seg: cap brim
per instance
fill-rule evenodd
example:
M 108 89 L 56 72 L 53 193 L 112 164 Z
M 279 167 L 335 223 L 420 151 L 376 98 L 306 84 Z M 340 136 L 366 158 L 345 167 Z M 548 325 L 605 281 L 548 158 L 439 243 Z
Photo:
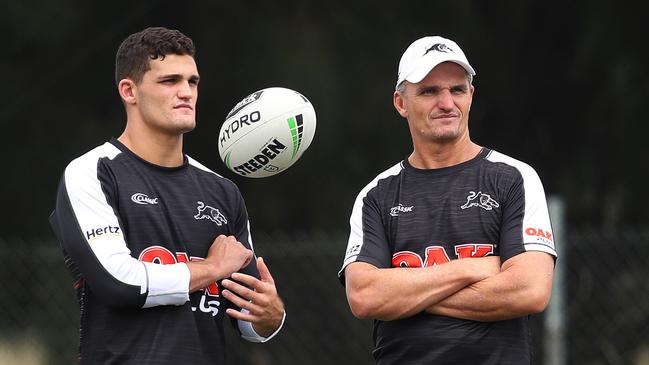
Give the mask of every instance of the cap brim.
M 444 62 L 453 62 L 463 67 L 471 76 L 475 76 L 475 71 L 471 66 L 464 62 L 460 60 L 452 59 L 443 59 L 436 62 L 428 62 L 423 64 L 412 72 L 404 79 L 412 83 L 417 83 L 423 80 L 435 67 Z

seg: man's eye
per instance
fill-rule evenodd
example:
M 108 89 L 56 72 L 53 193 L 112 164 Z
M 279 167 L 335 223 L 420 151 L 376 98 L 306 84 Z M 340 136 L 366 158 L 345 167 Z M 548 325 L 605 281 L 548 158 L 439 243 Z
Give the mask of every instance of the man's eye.
M 462 87 L 455 87 L 450 89 L 453 94 L 462 94 L 466 92 L 466 89 Z

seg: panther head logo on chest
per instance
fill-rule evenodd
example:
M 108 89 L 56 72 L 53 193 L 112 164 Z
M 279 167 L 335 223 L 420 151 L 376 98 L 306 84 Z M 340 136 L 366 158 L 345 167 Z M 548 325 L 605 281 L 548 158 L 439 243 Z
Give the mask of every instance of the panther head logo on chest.
M 207 219 L 215 223 L 219 226 L 223 224 L 227 224 L 227 219 L 218 209 L 205 204 L 199 200 L 197 205 L 198 213 L 194 217 L 196 220 Z
M 482 193 L 481 191 L 477 192 L 471 191 L 467 197 L 467 202 L 459 208 L 466 209 L 477 206 L 486 210 L 491 210 L 499 207 L 499 203 L 488 194 Z

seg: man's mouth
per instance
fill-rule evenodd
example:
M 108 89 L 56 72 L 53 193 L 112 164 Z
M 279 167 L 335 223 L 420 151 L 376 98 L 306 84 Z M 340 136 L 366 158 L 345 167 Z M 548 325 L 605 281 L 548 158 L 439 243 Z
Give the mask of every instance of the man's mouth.
M 193 110 L 193 107 L 189 104 L 180 104 L 175 106 L 174 105 L 174 109 L 184 109 Z

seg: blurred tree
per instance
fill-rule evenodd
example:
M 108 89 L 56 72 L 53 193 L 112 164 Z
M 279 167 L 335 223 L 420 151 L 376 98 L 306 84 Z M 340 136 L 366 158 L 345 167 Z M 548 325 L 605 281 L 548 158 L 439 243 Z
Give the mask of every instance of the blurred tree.
M 426 34 L 441 34 L 455 39 L 464 49 L 478 73 L 471 122 L 474 140 L 534 165 L 542 178 L 548 194 L 560 194 L 567 198 L 571 224 L 636 225 L 648 221 L 639 198 L 647 172 L 644 167 L 649 145 L 643 141 L 648 128 L 641 113 L 649 90 L 646 67 L 648 52 L 644 44 L 642 12 L 601 0 L 573 3 L 556 1 L 450 2 L 411 1 L 394 5 L 367 1 L 345 2 L 187 2 L 182 5 L 163 0 L 138 3 L 121 1 L 91 3 L 71 0 L 51 4 L 43 1 L 9 2 L 0 16 L 0 26 L 5 35 L 5 56 L 0 61 L 6 75 L 1 94 L 0 122 L 5 140 L 0 152 L 9 159 L 0 183 L 3 204 L 0 235 L 50 235 L 47 218 L 52 207 L 56 186 L 65 165 L 73 158 L 121 132 L 125 118 L 112 79 L 115 49 L 127 34 L 157 24 L 179 29 L 193 37 L 198 47 L 198 63 L 202 77 L 197 129 L 187 136 L 186 152 L 240 185 L 248 204 L 254 231 L 347 229 L 347 221 L 356 192 L 379 172 L 407 156 L 411 148 L 406 123 L 394 112 L 391 101 L 399 56 L 411 41 Z M 234 104 L 249 93 L 271 85 L 298 89 L 315 104 L 319 127 L 313 145 L 296 165 L 276 177 L 259 180 L 242 179 L 227 171 L 219 160 L 215 140 L 223 118 Z

